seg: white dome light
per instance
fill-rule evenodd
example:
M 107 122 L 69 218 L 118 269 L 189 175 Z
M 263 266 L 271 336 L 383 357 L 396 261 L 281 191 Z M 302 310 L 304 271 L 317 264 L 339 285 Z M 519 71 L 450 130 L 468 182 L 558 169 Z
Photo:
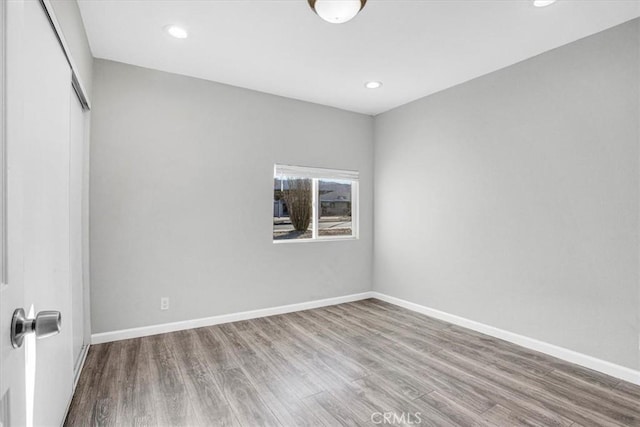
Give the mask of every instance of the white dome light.
M 382 83 L 378 81 L 369 81 L 365 83 L 365 87 L 369 89 L 376 89 L 381 87 L 382 85 Z
M 187 32 L 184 28 L 174 25 L 169 25 L 165 27 L 166 32 L 173 37 L 180 39 L 184 39 L 188 37 L 188 33 Z
M 545 7 L 550 5 L 556 2 L 556 0 L 534 0 L 533 4 L 537 7 Z
M 354 18 L 364 6 L 367 0 L 308 0 L 311 7 L 316 13 L 319 16 L 324 20 L 331 23 L 344 23 Z

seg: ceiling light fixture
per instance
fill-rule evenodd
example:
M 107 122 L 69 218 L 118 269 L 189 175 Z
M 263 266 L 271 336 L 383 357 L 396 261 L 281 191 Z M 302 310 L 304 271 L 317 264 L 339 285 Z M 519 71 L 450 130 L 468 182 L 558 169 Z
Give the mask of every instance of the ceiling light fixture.
M 362 10 L 365 5 L 367 0 L 308 0 L 309 5 L 316 14 L 324 20 L 328 22 L 337 24 L 344 23 L 352 19 Z
M 165 31 L 170 35 L 175 38 L 182 39 L 184 39 L 188 37 L 188 33 L 187 32 L 184 28 L 174 25 L 169 25 L 165 27 Z
M 550 5 L 556 2 L 556 0 L 534 0 L 533 2 L 534 6 L 539 7 L 545 7 Z
M 365 83 L 365 87 L 368 89 L 376 89 L 381 87 L 382 86 L 382 82 L 376 81 L 369 81 Z

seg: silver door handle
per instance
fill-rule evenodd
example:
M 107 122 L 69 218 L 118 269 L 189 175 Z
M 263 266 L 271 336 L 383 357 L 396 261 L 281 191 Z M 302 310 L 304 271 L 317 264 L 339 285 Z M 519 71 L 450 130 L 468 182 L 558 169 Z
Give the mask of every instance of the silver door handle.
M 18 348 L 22 346 L 26 334 L 35 333 L 37 338 L 45 338 L 59 333 L 61 329 L 61 313 L 58 311 L 42 311 L 38 313 L 34 319 L 27 319 L 23 309 L 19 308 L 14 311 L 11 326 L 11 340 L 13 348 Z

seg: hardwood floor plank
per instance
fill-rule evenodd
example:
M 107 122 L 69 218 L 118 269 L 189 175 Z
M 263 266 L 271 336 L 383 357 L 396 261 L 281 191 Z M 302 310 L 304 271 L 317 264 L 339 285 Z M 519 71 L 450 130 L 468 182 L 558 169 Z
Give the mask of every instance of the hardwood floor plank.
M 259 331 L 261 327 L 272 331 L 277 330 L 280 334 L 281 345 L 287 345 L 296 342 L 307 348 L 314 349 L 319 359 L 334 370 L 341 376 L 350 381 L 367 376 L 369 371 L 364 367 L 349 357 L 344 357 L 339 350 L 339 349 L 320 340 L 315 340 L 306 334 L 301 334 L 299 330 L 294 327 L 293 322 L 289 321 L 287 316 L 278 316 L 263 319 L 263 322 L 255 322 L 254 325 Z
M 504 341 L 483 335 L 479 336 L 469 334 L 453 328 L 441 328 L 435 331 L 426 332 L 423 324 L 416 320 L 411 321 L 410 326 L 397 320 L 398 314 L 376 313 L 368 309 L 369 316 L 385 323 L 390 329 L 390 336 L 408 346 L 416 349 L 429 351 L 431 343 L 435 342 L 442 348 L 454 349 L 455 351 L 470 354 L 478 360 L 482 360 L 488 363 L 496 363 L 496 359 L 502 362 L 510 363 L 522 368 L 539 373 L 546 373 L 552 369 L 547 365 L 542 365 L 523 356 L 518 355 L 513 352 L 503 352 L 499 348 Z M 349 305 L 357 310 L 358 304 Z M 409 328 L 410 335 L 406 332 Z
M 76 392 L 72 400 L 65 422 L 68 425 L 85 425 L 89 424 L 90 415 L 87 409 L 96 399 L 98 389 L 96 379 L 100 376 L 96 369 L 100 366 L 97 359 L 103 352 L 94 347 L 90 347 L 86 359 L 82 374 L 79 379 L 76 388 Z
M 320 415 L 317 417 L 323 419 L 329 425 L 335 426 L 339 425 L 351 427 L 357 427 L 367 425 L 366 421 L 364 421 L 351 411 L 352 410 L 343 403 L 328 392 L 322 392 L 306 398 L 304 400 L 312 411 Z
M 91 415 L 92 424 L 98 426 L 112 426 L 116 424 L 117 416 L 117 403 L 114 399 L 118 390 L 117 382 L 112 380 L 118 377 L 119 361 L 123 347 L 123 342 L 114 342 L 105 345 L 105 353 L 96 361 L 102 368 L 99 372 L 98 381 L 96 388 L 97 393 L 94 398 L 93 411 Z
M 317 426 L 329 427 L 344 426 L 358 426 L 362 423 L 351 414 L 350 413 L 344 420 L 340 414 L 331 412 L 331 408 L 327 409 L 320 402 L 316 397 L 318 395 L 314 395 L 304 398 L 302 401 L 305 406 L 307 413 L 312 414 L 319 422 Z
M 385 312 L 389 315 L 402 316 L 414 319 L 420 322 L 425 322 L 430 325 L 430 327 L 437 329 L 449 328 L 450 324 L 441 320 L 426 316 L 421 314 L 392 304 L 387 302 L 376 299 L 368 299 L 363 301 L 363 305 L 369 307 L 374 307 L 381 312 Z
M 277 419 L 262 400 L 250 381 L 242 370 L 238 368 L 232 368 L 227 370 L 219 371 L 215 374 L 222 386 L 224 394 L 232 409 L 236 417 L 242 426 L 279 426 L 280 424 Z
M 349 342 L 342 342 L 343 348 L 349 348 L 346 354 L 347 357 L 353 357 L 360 363 L 366 366 L 369 371 L 375 373 L 375 375 L 392 387 L 400 390 L 412 400 L 435 389 L 433 385 L 416 379 L 415 370 L 420 367 L 413 366 L 409 367 L 395 361 L 393 361 L 393 356 L 388 355 L 389 350 L 382 348 L 373 349 L 367 346 L 367 339 L 361 336 L 353 337 Z M 333 332 L 334 328 L 333 325 L 320 317 L 317 325 L 321 324 L 326 328 L 326 332 L 323 336 L 324 339 L 330 340 L 333 333 L 338 337 L 341 335 Z M 305 316 L 314 316 L 309 312 L 297 313 L 303 320 Z M 316 332 L 323 330 L 316 325 Z
M 413 403 L 420 405 L 421 413 L 430 414 L 436 412 L 451 422 L 455 425 L 460 426 L 488 427 L 492 424 L 489 423 L 478 414 L 466 408 L 455 401 L 435 391 L 422 396 Z
M 115 416 L 115 412 L 116 410 L 114 402 L 109 398 L 97 398 L 93 405 L 93 409 L 91 413 L 91 419 L 89 424 L 97 427 L 110 426 L 114 426 L 116 417 Z
M 585 406 L 589 407 L 598 406 L 599 410 L 608 417 L 608 421 L 600 420 L 603 422 L 614 420 L 623 424 L 627 423 L 635 423 L 636 421 L 635 417 L 627 412 L 623 409 L 617 409 L 604 405 L 600 402 L 593 400 L 589 401 L 588 396 L 584 396 L 579 397 L 585 401 Z M 544 385 L 546 385 L 546 391 L 552 389 L 558 392 L 562 385 L 555 385 L 547 381 L 543 377 L 539 377 L 540 382 Z M 385 328 L 387 329 L 382 331 L 383 335 L 387 335 L 392 336 L 393 328 Z M 523 372 L 521 367 L 518 367 L 517 370 L 510 370 L 515 375 L 519 375 Z M 509 369 L 503 362 L 502 367 L 504 369 Z M 332 312 L 336 312 L 339 310 L 332 308 Z M 558 393 L 558 394 L 562 395 L 562 393 Z M 409 345 L 408 347 L 413 347 Z
M 198 396 L 198 399 L 192 399 L 197 425 L 222 426 L 234 426 L 239 424 L 214 376 L 203 361 L 198 344 L 198 335 L 192 330 L 173 333 L 167 336 L 172 352 L 178 363 L 181 375 L 184 380 L 186 393 L 190 396 Z
M 292 396 L 290 389 L 287 389 L 283 382 L 257 383 L 252 383 L 262 399 L 274 415 L 283 426 L 305 426 L 314 427 L 322 424 L 315 414 L 308 411 L 301 399 Z
M 305 336 L 312 337 L 315 343 L 323 343 L 331 348 L 338 354 L 356 364 L 361 366 L 368 371 L 373 368 L 380 367 L 380 361 L 371 356 L 368 352 L 364 352 L 357 346 L 356 337 L 349 337 L 336 333 L 333 331 L 317 327 L 317 323 L 313 319 L 309 317 L 309 312 L 290 313 L 293 327 L 300 333 Z
M 225 330 L 226 336 L 232 336 L 235 344 L 246 349 L 247 355 L 251 351 L 250 355 L 243 356 L 241 365 L 252 377 L 261 382 L 280 381 L 285 377 L 289 388 L 296 396 L 308 396 L 324 390 L 320 384 L 309 377 L 310 373 L 298 363 L 293 363 L 284 355 L 266 338 L 258 334 L 252 329 L 246 329 L 243 334 L 230 325 Z
M 198 336 L 198 352 L 204 359 L 207 363 L 210 369 L 217 370 L 224 370 L 239 367 L 239 363 L 232 350 L 217 328 L 197 328 L 192 331 Z
M 501 403 L 508 407 L 521 400 L 521 396 L 517 388 L 501 387 L 489 381 L 480 381 L 469 372 L 455 367 L 436 357 L 440 353 L 435 353 L 430 357 L 426 357 L 420 353 L 410 348 L 402 346 L 395 346 L 395 363 L 409 368 L 417 364 L 426 375 L 420 376 L 415 380 L 430 381 L 433 388 L 452 398 L 458 395 L 466 396 L 464 403 L 470 406 L 470 409 L 481 412 L 491 407 L 496 403 Z M 550 425 L 565 426 L 569 424 L 565 419 L 537 404 L 526 402 L 524 406 L 530 415 Z M 363 341 L 361 346 L 370 348 L 372 352 L 384 353 L 389 346 L 393 346 L 394 342 L 383 334 L 375 340 Z M 343 323 L 348 323 L 354 329 L 361 328 L 358 323 L 345 317 L 341 319 L 340 324 L 334 323 L 338 328 Z M 329 316 L 324 319 L 329 322 L 337 322 Z M 455 374 L 450 373 L 455 368 Z M 477 363 L 472 362 L 472 367 Z M 318 313 L 322 313 L 321 308 Z
M 187 393 L 184 379 L 180 371 L 179 363 L 174 357 L 169 346 L 170 341 L 166 335 L 154 335 L 149 338 L 148 360 L 151 368 L 151 375 L 158 380 L 151 383 L 158 423 L 162 425 L 181 426 L 193 425 L 198 421 L 190 397 Z
M 604 404 L 615 410 L 619 410 L 631 416 L 638 416 L 637 412 L 639 401 L 637 398 L 633 398 L 615 389 L 596 383 L 591 382 L 579 377 L 575 377 L 559 370 L 553 370 L 545 376 L 545 379 L 561 387 L 564 393 L 572 396 L 576 391 L 580 391 L 580 394 L 590 399 Z
M 457 355 L 449 352 L 442 352 L 447 355 L 443 361 L 461 372 L 469 372 L 472 376 L 473 380 L 491 387 L 497 387 L 512 394 L 517 398 L 516 402 L 522 406 L 521 411 L 528 409 L 521 402 L 529 405 L 534 404 L 537 412 L 545 411 L 546 416 L 555 415 L 554 418 L 560 417 L 565 420 L 559 425 L 569 425 L 573 422 L 577 421 L 587 425 L 597 425 L 606 426 L 623 425 L 609 418 L 604 414 L 592 410 L 587 406 L 580 406 L 574 404 L 564 396 L 546 391 L 540 384 L 529 381 L 523 381 L 519 372 L 511 371 L 507 375 L 503 369 L 498 369 L 476 364 L 469 360 L 464 361 L 464 356 Z M 511 403 L 497 402 L 510 408 Z M 533 413 L 524 412 L 536 418 Z
M 519 367 L 533 373 L 543 375 L 554 369 L 547 364 L 539 362 L 529 355 L 508 351 L 504 349 L 502 340 L 476 337 L 475 335 L 468 334 L 458 328 L 452 327 L 442 331 L 451 338 L 452 342 L 448 347 L 449 350 L 454 350 L 459 353 L 466 354 L 475 359 L 490 364 L 506 364 Z
M 517 427 L 515 426 L 530 427 L 547 427 L 547 425 L 510 410 L 498 404 L 481 415 L 482 417 L 492 425 L 499 426 L 510 426 Z M 570 427 L 574 426 L 577 423 L 572 423 Z
M 273 414 L 282 425 L 311 426 L 318 425 L 318 420 L 311 414 L 307 414 L 305 407 L 300 400 L 301 396 L 309 395 L 314 388 L 305 383 L 301 383 L 288 365 L 282 366 L 273 363 L 274 359 L 269 353 L 270 344 L 264 348 L 256 346 L 257 342 L 252 342 L 258 351 L 251 358 L 251 364 L 241 363 L 242 370 L 253 379 L 252 385 Z M 247 333 L 253 330 L 247 322 L 242 327 L 243 335 L 237 337 L 244 346 L 251 345 L 246 340 Z M 251 374 L 256 368 L 261 370 L 260 376 Z M 238 330 L 228 330 L 227 333 L 235 334 L 241 332 Z
M 551 357 L 539 352 L 515 345 L 503 340 L 487 336 L 483 334 L 455 325 L 451 325 L 448 329 L 452 331 L 458 331 L 460 336 L 473 337 L 478 341 L 483 341 L 495 346 L 499 354 L 515 358 L 520 364 L 527 360 L 549 371 L 556 369 L 570 374 L 590 382 L 601 384 L 606 386 L 613 387 L 620 382 L 620 380 L 598 372 L 558 359 Z
M 636 400 L 640 403 L 640 386 L 622 381 L 615 387 L 615 391 L 622 393 L 630 399 Z
M 381 358 L 385 366 L 389 366 L 392 374 L 397 375 L 409 384 L 413 385 L 418 389 L 427 392 L 437 390 L 454 395 L 461 394 L 467 396 L 466 404 L 478 412 L 482 412 L 496 404 L 482 393 L 448 374 L 445 369 L 440 371 L 433 370 L 423 362 L 428 359 L 421 353 L 411 353 L 411 349 L 399 346 L 392 340 L 383 336 L 379 336 L 374 340 L 359 337 L 358 346 Z M 342 322 L 350 323 L 349 319 L 333 320 L 331 316 L 327 316 L 324 323 L 336 329 L 341 328 Z M 384 369 L 375 372 L 389 375 L 389 370 Z M 351 323 L 351 327 L 355 329 L 361 328 L 358 323 Z M 423 375 L 415 375 L 420 371 Z M 323 314 L 320 310 L 319 315 Z
M 398 401 L 412 401 L 427 393 L 428 392 L 416 388 L 405 380 L 394 371 L 389 372 L 375 371 L 369 375 L 354 381 L 356 383 L 363 387 L 373 388 L 382 387 Z
M 131 419 L 135 417 L 136 408 L 133 404 L 134 402 L 133 397 L 136 392 L 136 382 L 140 379 L 137 374 L 141 350 L 141 339 L 133 339 L 131 340 L 121 341 L 122 347 L 118 359 L 120 361 L 117 373 L 117 383 L 119 386 L 119 391 L 116 396 L 117 412 L 118 419 L 126 418 Z
M 158 424 L 156 406 L 156 398 L 153 385 L 154 381 L 150 362 L 151 358 L 150 351 L 151 351 L 150 340 L 142 338 L 138 338 L 140 351 L 135 363 L 135 382 L 131 405 L 134 407 L 133 424 L 143 426 L 152 426 Z

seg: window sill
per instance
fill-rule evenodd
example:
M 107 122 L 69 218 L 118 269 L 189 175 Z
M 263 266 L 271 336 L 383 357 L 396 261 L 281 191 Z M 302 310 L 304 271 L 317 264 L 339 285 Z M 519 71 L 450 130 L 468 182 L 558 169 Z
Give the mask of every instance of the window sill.
M 359 237 L 355 236 L 333 236 L 329 237 L 322 237 L 314 239 L 291 239 L 273 240 L 273 244 L 280 245 L 280 244 L 301 243 L 314 243 L 325 242 L 344 241 L 348 241 L 359 240 Z

